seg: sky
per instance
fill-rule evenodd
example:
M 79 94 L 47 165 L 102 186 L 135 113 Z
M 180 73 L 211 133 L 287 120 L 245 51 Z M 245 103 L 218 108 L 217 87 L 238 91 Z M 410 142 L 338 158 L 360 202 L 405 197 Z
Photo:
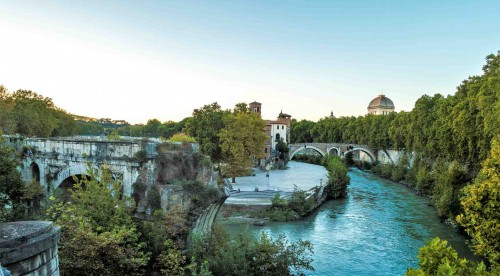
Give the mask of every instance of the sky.
M 232 108 L 237 102 L 261 102 L 264 119 L 274 119 L 281 110 L 297 119 L 317 120 L 332 113 L 336 116 L 364 115 L 369 101 L 382 93 L 395 102 L 396 111 L 411 110 L 416 100 L 424 94 L 453 94 L 459 84 L 470 76 L 481 74 L 486 55 L 500 51 L 500 1 L 222 1 L 55 1 L 0 0 L 0 82 L 10 91 L 26 89 L 51 98 L 56 105 L 73 114 L 99 118 L 123 119 L 133 123 L 145 123 L 149 119 L 178 121 L 192 115 L 192 110 L 217 101 L 223 108 Z

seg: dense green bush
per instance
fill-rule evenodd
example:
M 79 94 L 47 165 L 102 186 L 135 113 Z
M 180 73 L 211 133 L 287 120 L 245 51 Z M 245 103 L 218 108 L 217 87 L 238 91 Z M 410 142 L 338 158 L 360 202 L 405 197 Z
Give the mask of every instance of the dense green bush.
M 160 192 L 156 189 L 158 188 L 152 187 L 154 188 L 149 189 L 147 193 L 147 200 L 148 208 L 149 206 L 152 210 L 156 210 L 161 209 L 161 197 Z
M 499 275 L 500 269 L 496 268 L 491 271 L 487 271 L 486 266 L 482 263 L 475 263 L 458 257 L 457 252 L 452 247 L 448 246 L 447 241 L 443 241 L 438 238 L 434 238 L 427 243 L 424 247 L 420 248 L 418 253 L 419 265 L 418 269 L 409 268 L 405 276 L 447 275 L 464 275 L 468 276 L 477 275 Z
M 132 217 L 133 206 L 129 206 L 131 201 L 127 198 L 119 198 L 122 188 L 120 183 L 112 180 L 109 172 L 105 166 L 101 168 L 101 175 L 89 168 L 88 175 L 91 177 L 84 177 L 75 184 L 71 196 L 72 202 L 54 202 L 47 211 L 48 217 L 61 227 L 61 239 L 59 244 L 60 268 L 62 274 L 73 275 L 118 275 L 142 273 L 151 255 L 143 250 L 144 245 L 141 241 L 135 224 Z
M 451 214 L 451 217 L 458 215 L 459 207 L 458 201 L 453 202 L 454 198 L 458 198 L 458 194 L 460 190 L 469 181 L 464 167 L 458 164 L 458 162 L 454 161 L 450 163 L 446 163 L 439 160 L 435 164 L 432 172 L 432 176 L 434 180 L 434 184 L 432 188 L 432 201 L 437 210 L 440 217 L 447 217 Z
M 266 217 L 274 221 L 287 221 L 296 220 L 302 217 L 307 215 L 314 208 L 313 203 L 310 199 L 306 199 L 306 192 L 296 189 L 291 196 L 289 200 L 282 198 L 278 193 L 273 197 L 271 206 L 263 211 L 256 214 L 256 216 L 264 218 Z
M 291 197 L 288 204 L 293 211 L 298 214 L 298 216 L 302 217 L 306 215 L 312 210 L 314 206 L 312 201 L 311 200 L 306 198 L 307 196 L 306 192 L 298 189 L 295 186 L 295 189 L 291 196 Z
M 391 180 L 398 182 L 404 181 L 406 178 L 406 176 L 410 167 L 409 160 L 409 158 L 407 154 L 403 154 L 398 161 L 393 167 L 391 173 Z
M 295 155 L 294 157 L 294 161 L 302 162 L 311 164 L 320 165 L 321 165 L 323 157 L 319 155 L 305 154 L 301 154 L 299 155 Z
M 270 275 L 291 275 L 292 272 L 301 274 L 305 270 L 314 270 L 311 264 L 312 245 L 308 241 L 288 242 L 283 234 L 274 240 L 264 232 L 257 238 L 244 232 L 239 233 L 235 238 L 231 239 L 225 231 L 221 228 L 216 226 L 209 236 L 193 235 L 191 238 L 189 253 L 197 266 L 189 270 L 200 276 L 201 264 L 207 263 L 211 272 L 214 275 Z
M 347 174 L 348 170 L 347 166 L 339 157 L 335 156 L 328 156 L 323 160 L 323 164 L 328 172 L 328 178 L 326 190 L 329 197 L 332 198 L 340 198 L 344 197 L 347 193 L 347 185 L 349 184 L 350 178 Z

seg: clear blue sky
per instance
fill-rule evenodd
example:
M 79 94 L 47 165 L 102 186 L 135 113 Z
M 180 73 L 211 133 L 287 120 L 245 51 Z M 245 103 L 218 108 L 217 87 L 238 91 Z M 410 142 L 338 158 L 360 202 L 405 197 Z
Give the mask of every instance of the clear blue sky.
M 145 122 L 150 118 L 176 121 L 189 116 L 194 108 L 217 101 L 225 108 L 231 108 L 238 102 L 262 102 L 264 118 L 272 119 L 282 110 L 295 118 L 317 120 L 333 111 L 336 116 L 363 115 L 370 100 L 382 92 L 394 101 L 397 110 L 410 110 L 422 94 L 452 94 L 460 83 L 470 75 L 480 74 L 485 56 L 500 49 L 500 1 L 6 1 L 0 0 L 0 82 L 10 90 L 29 89 L 52 98 L 57 105 L 75 114 L 126 120 L 134 123 Z

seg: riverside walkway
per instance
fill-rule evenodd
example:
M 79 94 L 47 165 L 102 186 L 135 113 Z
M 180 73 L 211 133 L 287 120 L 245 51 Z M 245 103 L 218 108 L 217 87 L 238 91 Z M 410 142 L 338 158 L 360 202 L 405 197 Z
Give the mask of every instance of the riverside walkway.
M 231 183 L 233 190 L 230 194 L 229 198 L 226 199 L 225 204 L 232 205 L 270 205 L 272 198 L 279 193 L 281 197 L 288 198 L 290 197 L 295 188 L 302 190 L 308 190 L 321 184 L 326 184 L 327 172 L 324 167 L 292 161 L 289 161 L 287 170 L 276 170 L 270 171 L 269 176 L 266 176 L 266 172 L 258 170 L 254 170 L 255 176 L 240 177 L 236 178 L 236 183 Z

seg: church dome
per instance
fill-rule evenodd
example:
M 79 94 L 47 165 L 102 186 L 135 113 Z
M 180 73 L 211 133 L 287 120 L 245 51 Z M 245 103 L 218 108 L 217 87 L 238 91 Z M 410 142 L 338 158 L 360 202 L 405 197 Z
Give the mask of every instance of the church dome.
M 386 95 L 379 95 L 379 96 L 375 98 L 370 102 L 368 107 L 369 109 L 376 108 L 394 109 L 395 107 L 393 101 L 385 96 Z

